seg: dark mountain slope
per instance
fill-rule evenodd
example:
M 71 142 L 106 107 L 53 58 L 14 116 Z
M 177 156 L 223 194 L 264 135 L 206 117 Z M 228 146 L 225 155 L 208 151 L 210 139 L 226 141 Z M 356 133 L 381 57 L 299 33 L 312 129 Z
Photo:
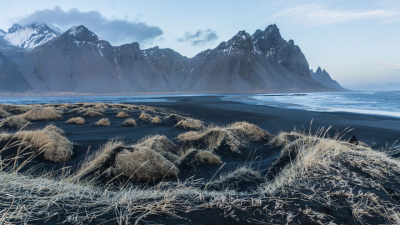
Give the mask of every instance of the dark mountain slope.
M 1 52 L 0 53 L 0 91 L 15 92 L 22 92 L 26 91 L 31 87 L 19 71 L 17 66 L 7 58 L 8 57 Z

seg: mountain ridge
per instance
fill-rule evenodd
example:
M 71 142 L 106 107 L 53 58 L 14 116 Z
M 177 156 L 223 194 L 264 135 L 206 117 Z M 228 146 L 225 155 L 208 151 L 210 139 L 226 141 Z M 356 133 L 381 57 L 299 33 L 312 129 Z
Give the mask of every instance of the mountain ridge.
M 107 41 L 100 38 L 83 25 L 73 27 L 54 38 L 31 49 L 24 51 L 7 51 L 7 56 L 17 66 L 19 71 L 27 81 L 32 92 L 67 92 L 90 93 L 119 93 L 142 92 L 203 92 L 216 91 L 220 92 L 273 91 L 326 91 L 331 89 L 324 87 L 311 78 L 308 63 L 300 48 L 291 40 L 287 41 L 282 38 L 275 24 L 267 27 L 264 31 L 258 30 L 252 35 L 244 31 L 240 31 L 229 40 L 221 42 L 216 48 L 203 51 L 191 58 L 183 56 L 171 49 L 161 49 L 157 46 L 149 49 L 141 49 L 137 42 L 130 43 L 119 46 L 113 46 Z

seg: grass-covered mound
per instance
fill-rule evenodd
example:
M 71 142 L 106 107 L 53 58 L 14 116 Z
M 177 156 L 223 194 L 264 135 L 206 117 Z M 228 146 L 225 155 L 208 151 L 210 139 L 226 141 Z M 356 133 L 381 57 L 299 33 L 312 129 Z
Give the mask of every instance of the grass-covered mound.
M 240 149 L 245 148 L 249 142 L 269 141 L 273 137 L 269 133 L 263 130 L 255 125 L 244 122 L 237 122 L 225 127 L 211 127 L 202 131 L 198 132 L 192 131 L 179 135 L 177 138 L 184 148 L 189 148 L 194 147 L 198 149 L 204 149 L 222 151 L 228 151 L 240 153 Z
M 97 180 L 105 180 L 113 179 L 113 177 L 123 176 L 133 181 L 144 182 L 154 182 L 164 178 L 174 177 L 180 172 L 175 165 L 169 160 L 164 157 L 161 153 L 166 151 L 163 145 L 158 144 L 147 146 L 143 143 L 138 145 L 126 146 L 121 141 L 111 140 L 97 152 L 97 154 L 87 160 L 77 174 L 75 178 L 79 179 L 86 178 Z
M 1 134 L 1 142 L 7 142 L 9 146 L 21 146 L 18 150 L 17 155 L 27 150 L 32 150 L 36 154 L 43 154 L 44 159 L 49 161 L 58 163 L 68 161 L 71 157 L 73 153 L 73 143 L 68 140 L 64 135 L 64 131 L 60 129 L 53 125 L 47 125 L 44 129 L 38 130 L 22 130 L 17 132 L 13 134 L 9 134 L 5 133 Z

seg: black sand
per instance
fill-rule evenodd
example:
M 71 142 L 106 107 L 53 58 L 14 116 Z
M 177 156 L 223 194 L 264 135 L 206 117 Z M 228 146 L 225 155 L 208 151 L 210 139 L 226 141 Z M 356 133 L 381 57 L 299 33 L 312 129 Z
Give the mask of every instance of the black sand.
M 256 125 L 272 134 L 276 134 L 281 131 L 291 131 L 295 129 L 309 131 L 312 120 L 311 132 L 319 128 L 332 126 L 329 134 L 332 138 L 336 132 L 340 132 L 348 128 L 354 129 L 345 135 L 343 139 L 348 139 L 354 135 L 361 141 L 369 145 L 373 144 L 374 149 L 383 148 L 396 142 L 400 136 L 400 118 L 348 113 L 317 112 L 261 106 L 257 106 L 227 101 L 221 101 L 218 97 L 209 96 L 205 97 L 170 97 L 175 102 L 151 102 L 135 103 L 135 105 L 143 105 L 168 108 L 202 121 L 206 124 L 225 125 L 238 121 L 245 121 Z M 65 121 L 72 117 L 82 116 L 77 114 L 64 114 L 63 119 L 50 122 L 64 130 L 68 139 L 77 143 L 72 159 L 65 163 L 51 163 L 38 158 L 25 167 L 41 165 L 43 169 L 59 169 L 65 166 L 69 167 L 73 170 L 89 155 L 96 151 L 100 145 L 105 144 L 109 139 L 118 137 L 126 143 L 134 143 L 138 140 L 148 135 L 155 134 L 166 135 L 172 142 L 180 134 L 187 131 L 174 126 L 176 122 L 171 119 L 164 119 L 162 124 L 153 124 L 147 121 L 138 120 L 140 112 L 130 114 L 130 117 L 136 119 L 138 126 L 134 127 L 125 127 L 121 125 L 125 119 L 115 117 L 116 111 L 106 111 L 104 116 L 111 121 L 111 126 L 101 127 L 95 126 L 95 122 L 101 118 L 85 118 L 87 124 L 83 125 L 66 124 Z M 261 157 L 252 167 L 259 170 L 264 174 L 272 163 L 279 155 L 281 149 L 269 146 L 264 143 L 252 143 L 239 154 L 233 154 L 221 156 L 222 161 L 227 163 L 217 175 L 229 172 L 241 165 L 246 165 L 254 155 Z M 218 210 L 209 210 L 201 212 L 193 212 L 187 215 L 180 215 L 192 220 L 171 220 L 166 217 L 151 216 L 147 221 L 163 224 L 239 224 L 236 220 L 227 220 L 217 216 L 224 212 Z M 213 165 L 200 168 L 195 171 L 180 171 L 179 179 L 183 180 L 194 175 L 198 178 L 202 178 L 206 181 L 212 177 L 221 165 Z M 47 121 L 33 122 L 32 128 L 44 128 L 49 122 Z M 212 215 L 215 219 L 203 217 L 205 214 Z M 257 149 L 256 154 L 253 153 Z

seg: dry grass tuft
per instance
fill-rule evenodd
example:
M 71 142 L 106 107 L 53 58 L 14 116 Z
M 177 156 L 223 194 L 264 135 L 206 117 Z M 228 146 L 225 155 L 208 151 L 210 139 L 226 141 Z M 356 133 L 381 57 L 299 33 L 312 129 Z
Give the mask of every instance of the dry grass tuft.
M 103 118 L 101 119 L 94 124 L 97 126 L 110 126 L 111 124 L 108 118 Z
M 61 117 L 60 112 L 50 108 L 43 108 L 41 109 L 33 109 L 21 115 L 23 118 L 29 121 L 52 120 L 60 119 L 62 116 Z
M 87 159 L 78 171 L 74 177 L 74 179 L 78 178 L 78 179 L 83 177 L 91 173 L 100 167 L 112 158 L 115 157 L 116 152 L 115 154 L 116 149 L 121 148 L 124 146 L 123 142 L 117 139 L 110 139 L 106 144 L 102 145 L 98 151 Z
M 94 118 L 103 117 L 104 115 L 103 113 L 92 110 L 86 110 L 84 114 L 82 115 L 85 117 Z
M 284 146 L 296 140 L 297 139 L 304 138 L 305 136 L 304 134 L 291 131 L 293 132 L 287 133 L 289 132 L 282 132 L 280 133 L 271 140 L 269 144 L 272 145 L 276 145 L 274 146 L 280 147 Z
M 143 181 L 154 181 L 170 177 L 176 176 L 179 172 L 175 165 L 154 150 L 144 146 L 124 146 L 123 143 L 117 140 L 113 139 L 100 148 L 100 150 L 94 156 L 90 157 L 87 161 L 77 173 L 76 178 L 80 178 L 92 173 L 92 177 L 97 177 L 101 175 L 106 175 L 110 178 L 122 175 L 129 178 L 130 180 Z
M 151 122 L 157 124 L 161 124 L 162 122 L 160 118 L 158 117 L 154 117 Z
M 116 156 L 115 163 L 115 169 L 117 174 L 121 174 L 134 180 L 141 181 L 154 181 L 159 180 L 165 178 L 174 177 L 178 175 L 179 171 L 175 165 L 158 153 L 146 147 L 137 147 L 132 151 L 124 150 Z
M 180 158 L 177 156 L 178 152 L 178 147 L 165 136 L 163 135 L 156 135 L 152 136 L 148 136 L 142 139 L 137 142 L 136 146 L 143 147 L 147 147 L 159 153 L 172 162 L 175 162 Z
M 3 121 L 1 122 L 5 125 L 4 126 L 12 128 L 18 128 L 18 129 L 29 125 L 30 123 L 30 122 L 26 120 L 21 116 L 20 115 L 18 116 L 12 116 L 7 118 Z
M 65 132 L 61 129 L 52 124 L 48 125 L 42 130 L 45 132 L 52 132 L 57 133 L 61 135 L 65 135 Z
M 183 166 L 196 167 L 201 165 L 210 164 L 222 164 L 221 158 L 210 151 L 204 150 L 188 149 L 185 153 L 181 155 L 180 164 Z
M 152 120 L 153 118 L 151 115 L 147 114 L 144 112 L 143 111 L 139 117 L 139 119 L 144 121 L 148 120 Z
M 122 111 L 120 112 L 115 116 L 118 118 L 127 118 L 130 116 L 125 112 Z
M 0 108 L 0 118 L 6 118 L 11 116 L 12 114 L 8 112 L 3 109 Z
M 235 129 L 244 133 L 245 135 L 249 140 L 254 142 L 266 140 L 270 140 L 272 137 L 272 135 L 267 132 L 263 130 L 257 126 L 256 125 L 245 122 L 236 122 L 230 126 L 230 129 Z
M 135 120 L 133 119 L 126 119 L 122 125 L 128 127 L 133 127 L 137 126 L 137 124 Z
M 178 127 L 185 129 L 189 129 L 200 130 L 205 128 L 202 121 L 190 118 L 185 118 L 181 120 L 175 125 Z
M 189 132 L 179 135 L 177 138 L 181 143 L 184 149 L 195 147 L 201 149 L 220 150 L 227 151 L 240 152 L 240 149 L 246 147 L 249 141 L 267 141 L 271 136 L 269 133 L 252 124 L 249 124 L 245 122 L 241 122 L 225 127 L 211 127 L 206 129 L 201 132 Z
M 15 114 L 22 114 L 27 112 L 32 109 L 31 108 L 30 106 L 20 105 L 0 105 L 0 108 L 8 112 Z
M 80 117 L 74 117 L 76 118 L 71 118 L 67 121 L 66 122 L 66 123 L 71 124 L 84 125 L 85 123 L 85 122 L 84 118 Z
M 59 133 L 64 132 L 51 124 L 42 130 L 28 131 L 20 131 L 15 134 L 13 138 L 20 140 L 23 145 L 31 148 L 37 152 L 43 152 L 44 159 L 54 162 L 65 162 L 69 160 L 73 153 L 73 143 Z
M 400 161 L 389 157 L 386 153 L 373 150 L 369 147 L 351 144 L 340 140 L 340 134 L 336 135 L 333 139 L 325 138 L 327 131 L 320 129 L 314 134 L 290 134 L 295 139 L 284 146 L 281 155 L 269 169 L 268 176 L 273 181 L 262 187 L 265 193 L 276 195 L 289 194 L 288 198 L 292 198 L 302 193 L 309 202 L 320 202 L 326 207 L 342 208 L 344 206 L 351 208 L 353 217 L 357 222 L 362 224 L 369 220 L 376 218 L 381 218 L 389 224 L 398 224 L 400 210 L 394 203 L 386 200 L 392 199 L 393 195 L 383 191 L 400 184 L 397 177 L 400 173 Z M 321 218 L 324 221 L 329 221 L 329 217 Z M 282 204 L 289 204 L 287 201 Z M 283 137 L 288 135 L 283 133 Z M 306 193 L 314 193 L 309 195 Z
M 213 182 L 207 186 L 207 189 L 220 190 L 231 190 L 229 189 L 240 191 L 247 191 L 257 189 L 261 183 L 262 185 L 266 181 L 264 177 L 262 177 L 259 171 L 255 171 L 248 167 L 241 166 L 233 171 L 226 174 L 222 174 L 219 179 Z

